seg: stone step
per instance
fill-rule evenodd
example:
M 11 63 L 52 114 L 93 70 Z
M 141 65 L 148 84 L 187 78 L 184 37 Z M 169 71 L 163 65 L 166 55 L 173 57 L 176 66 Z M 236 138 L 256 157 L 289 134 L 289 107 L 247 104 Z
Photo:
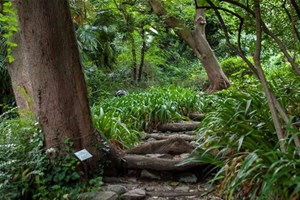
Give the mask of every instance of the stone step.
M 104 186 L 101 187 L 102 193 L 101 191 L 97 192 L 93 199 L 103 200 L 103 194 L 109 192 L 113 194 L 117 194 L 119 199 L 125 199 L 132 200 L 136 199 L 157 200 L 164 200 L 171 199 L 182 200 L 189 199 L 208 200 L 206 199 L 215 200 L 222 200 L 218 196 L 214 195 L 211 191 L 215 188 L 209 184 L 201 182 L 188 182 L 190 183 L 179 181 L 171 181 L 153 180 L 130 177 L 104 177 Z M 115 195 L 110 199 L 104 199 L 107 200 L 111 200 L 115 199 Z M 182 174 L 181 177 L 186 177 L 188 174 Z M 191 172 L 189 175 L 192 176 Z
M 183 121 L 185 122 L 180 122 L 166 123 L 158 125 L 157 130 L 163 132 L 171 131 L 172 132 L 176 132 L 191 131 L 195 130 L 199 127 L 200 123 L 201 122 L 195 121 Z
M 172 134 L 164 133 L 148 133 L 150 134 L 146 134 L 144 139 L 149 140 L 149 139 L 152 140 L 150 139 L 159 140 L 163 140 L 171 138 L 181 138 L 185 140 L 186 141 L 192 141 L 196 140 L 196 136 L 194 135 L 187 134 L 183 133 L 176 133 Z

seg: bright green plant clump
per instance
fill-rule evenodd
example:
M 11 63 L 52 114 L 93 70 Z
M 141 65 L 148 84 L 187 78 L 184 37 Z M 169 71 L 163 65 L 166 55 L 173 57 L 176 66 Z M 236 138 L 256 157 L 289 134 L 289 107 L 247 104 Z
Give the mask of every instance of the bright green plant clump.
M 190 89 L 185 89 L 177 87 L 169 87 L 165 88 L 153 88 L 145 92 L 139 93 L 133 93 L 126 96 L 113 98 L 107 101 L 98 103 L 100 104 L 92 107 L 93 118 L 96 128 L 110 139 L 116 140 L 127 147 L 135 145 L 139 140 L 137 133 L 144 130 L 150 130 L 156 127 L 159 123 L 162 123 L 172 121 L 177 121 L 185 119 L 187 114 L 194 111 L 198 111 L 202 106 L 200 96 L 194 91 Z
M 239 79 L 250 78 L 248 77 L 252 75 L 252 73 L 247 64 L 239 57 L 231 57 L 222 61 L 221 64 L 222 68 L 224 72 L 228 77 L 229 78 L 233 80 Z
M 30 197 L 39 184 L 37 180 L 42 176 L 45 170 L 46 159 L 44 154 L 40 150 L 43 144 L 40 131 L 37 124 L 31 119 L 13 119 L 9 120 L 5 118 L 5 114 L 0 117 L 0 190 L 0 194 L 5 194 L 5 199 L 25 199 Z
M 38 125 L 30 113 L 26 113 L 26 118 L 10 118 L 16 114 L 12 111 L 0 116 L 0 193 L 6 196 L 0 195 L 0 199 L 73 199 L 77 198 L 80 193 L 93 190 L 95 187 L 99 187 L 102 182 L 100 177 L 89 182 L 81 181 L 82 174 L 78 169 L 79 161 L 75 158 L 72 148 L 72 142 L 67 139 L 61 144 L 60 156 L 56 148 L 50 148 L 45 151 L 43 148 L 43 135 Z
M 300 191 L 300 159 L 292 140 L 293 133 L 298 135 L 300 133 L 289 127 L 290 132 L 285 136 L 288 143 L 287 153 L 282 153 L 279 149 L 279 144 L 269 111 L 268 106 L 263 94 L 256 90 L 248 89 L 242 92 L 233 88 L 226 91 L 220 92 L 215 95 L 208 97 L 206 102 L 207 108 L 205 118 L 198 133 L 199 136 L 198 147 L 194 157 L 189 160 L 191 162 L 208 162 L 217 166 L 219 170 L 214 179 L 220 181 L 218 192 L 227 199 L 241 199 L 245 198 L 258 199 L 293 199 Z M 280 99 L 284 102 L 288 99 Z M 296 121 L 293 125 L 299 125 Z

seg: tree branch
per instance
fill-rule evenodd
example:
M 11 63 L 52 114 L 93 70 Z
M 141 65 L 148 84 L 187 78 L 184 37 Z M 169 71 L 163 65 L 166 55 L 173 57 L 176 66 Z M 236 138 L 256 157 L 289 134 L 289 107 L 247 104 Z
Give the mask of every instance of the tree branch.
M 287 59 L 290 64 L 291 64 L 292 68 L 299 77 L 300 77 L 300 71 L 299 67 L 294 60 L 288 51 L 286 47 L 282 41 L 271 31 L 270 30 L 263 21 L 261 21 L 261 25 L 264 32 L 272 38 L 277 44 L 280 49 Z M 226 2 L 239 7 L 243 9 L 253 16 L 255 19 L 255 14 L 253 10 L 252 10 L 247 6 L 246 6 L 243 4 L 233 0 L 219 0 L 222 2 Z
M 174 28 L 176 32 L 193 50 L 196 49 L 195 43 L 193 38 L 192 31 L 185 27 L 180 20 L 173 16 L 168 16 L 168 14 L 167 12 L 162 5 L 160 1 L 156 0 L 149 0 L 149 2 L 155 14 L 160 17 L 164 16 L 165 17 L 164 19 L 166 26 L 171 27 L 169 28 Z
M 198 8 L 214 9 L 214 8 L 218 10 L 222 10 L 223 11 L 231 14 L 236 17 L 240 20 L 240 22 L 238 30 L 238 48 L 242 53 L 241 42 L 241 34 L 243 26 L 244 20 L 245 19 L 238 14 L 228 9 L 216 6 L 209 0 L 206 1 L 211 5 L 209 6 L 199 6 Z
M 267 98 L 272 117 L 274 125 L 276 130 L 277 136 L 280 146 L 280 148 L 282 152 L 286 152 L 286 150 L 283 130 L 281 129 L 281 125 L 274 104 L 273 100 L 270 94 L 270 90 L 267 83 L 264 73 L 262 69 L 260 60 L 261 54 L 262 33 L 261 14 L 260 8 L 260 4 L 259 0 L 254 0 L 255 17 L 256 21 L 256 49 L 253 57 L 261 82 Z
M 291 27 L 293 35 L 294 43 L 294 51 L 296 51 L 297 45 L 297 39 L 300 43 L 300 36 L 298 31 L 296 27 L 295 18 L 295 16 L 294 18 L 286 7 L 286 0 L 285 0 L 282 5 L 282 9 L 283 8 L 291 23 Z M 294 55 L 294 61 L 295 59 L 295 53 Z
M 300 21 L 300 9 L 295 0 L 290 0 L 290 1 L 296 12 L 299 19 Z
M 220 23 L 222 30 L 223 30 L 227 45 L 238 55 L 245 61 L 250 68 L 253 73 L 258 77 L 257 71 L 255 67 L 250 61 L 244 54 L 241 50 L 241 46 L 239 46 L 237 49 L 230 41 L 230 37 L 227 28 L 223 19 L 218 9 L 220 8 L 218 7 L 217 7 L 209 0 L 206 1 L 210 4 L 210 8 L 214 9 L 216 15 Z M 240 43 L 238 44 L 241 45 Z M 241 18 L 242 20 L 242 17 Z

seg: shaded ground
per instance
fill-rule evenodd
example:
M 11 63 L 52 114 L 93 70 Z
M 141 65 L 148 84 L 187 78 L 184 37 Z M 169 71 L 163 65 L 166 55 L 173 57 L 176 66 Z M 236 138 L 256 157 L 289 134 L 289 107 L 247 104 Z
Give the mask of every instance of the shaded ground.
M 158 200 L 169 200 L 173 199 L 180 200 L 188 199 L 201 200 L 222 200 L 212 192 L 210 192 L 212 188 L 210 185 L 204 182 L 190 183 L 185 183 L 174 181 L 153 180 L 139 179 L 131 177 L 123 177 L 121 178 L 105 178 L 105 185 L 121 185 L 125 187 L 129 191 L 135 189 L 140 189 L 145 191 L 146 195 L 144 199 L 153 200 L 157 199 Z

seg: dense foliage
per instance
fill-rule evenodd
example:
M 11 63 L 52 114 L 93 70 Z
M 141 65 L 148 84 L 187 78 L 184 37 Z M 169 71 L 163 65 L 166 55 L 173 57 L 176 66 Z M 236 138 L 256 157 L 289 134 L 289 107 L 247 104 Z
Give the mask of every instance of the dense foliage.
M 88 182 L 82 179 L 82 172 L 78 171 L 79 162 L 73 154 L 72 146 L 72 142 L 67 139 L 61 144 L 61 150 L 63 153 L 59 155 L 54 148 L 45 150 L 42 145 L 44 141 L 42 132 L 39 125 L 32 116 L 32 113 L 22 113 L 28 117 L 24 118 L 16 117 L 16 109 L 6 112 L 0 116 L 0 193 L 5 195 L 0 197 L 0 199 L 29 199 L 60 199 L 63 197 L 67 199 L 77 198 L 79 193 L 90 191 L 100 186 L 101 182 L 101 177 L 95 179 Z
M 14 99 L 10 79 L 7 68 L 6 66 L 8 62 L 12 62 L 13 61 L 12 52 L 12 47 L 16 46 L 17 45 L 9 41 L 9 39 L 13 34 L 13 33 L 17 31 L 17 25 L 16 18 L 9 16 L 15 14 L 15 12 L 12 7 L 12 5 L 10 1 L 4 1 L 3 4 L 3 9 L 0 13 L 0 78 L 1 76 L 0 83 L 0 114 L 10 109 L 13 104 L 14 106 Z
M 179 121 L 187 118 L 187 114 L 193 112 L 202 110 L 202 105 L 200 96 L 194 90 L 172 86 L 167 88 L 155 87 L 143 92 L 135 93 L 120 97 L 116 97 L 99 103 L 99 104 L 92 107 L 93 118 L 96 128 L 111 140 L 116 140 L 126 147 L 131 147 L 139 142 L 139 138 L 142 131 L 155 129 L 158 124 L 166 122 Z
M 292 139 L 295 135 L 300 136 L 299 132 L 294 129 L 295 127 L 299 128 L 299 118 L 300 114 L 299 107 L 292 102 L 299 102 L 299 91 L 294 91 L 286 95 L 282 95 L 282 91 L 288 92 L 285 88 L 299 88 L 299 82 L 291 84 L 287 81 L 287 76 L 292 77 L 293 75 L 289 73 L 285 74 L 289 70 L 285 68 L 285 73 L 276 74 L 281 76 L 281 81 L 276 86 L 277 91 L 280 96 L 280 101 L 293 113 L 287 128 L 288 132 L 285 138 L 289 145 L 286 152 L 279 151 L 279 145 L 276 134 L 275 129 L 270 117 L 270 112 L 266 109 L 267 105 L 266 99 L 262 93 L 250 87 L 240 91 L 233 87 L 227 91 L 221 92 L 207 98 L 205 107 L 209 108 L 198 132 L 199 137 L 198 148 L 195 152 L 195 157 L 188 160 L 194 162 L 208 162 L 213 164 L 220 169 L 213 180 L 219 182 L 219 186 L 217 190 L 223 196 L 229 199 L 248 197 L 252 199 L 294 199 L 300 192 L 299 184 L 300 176 L 299 169 L 300 165 L 298 151 L 294 144 Z

